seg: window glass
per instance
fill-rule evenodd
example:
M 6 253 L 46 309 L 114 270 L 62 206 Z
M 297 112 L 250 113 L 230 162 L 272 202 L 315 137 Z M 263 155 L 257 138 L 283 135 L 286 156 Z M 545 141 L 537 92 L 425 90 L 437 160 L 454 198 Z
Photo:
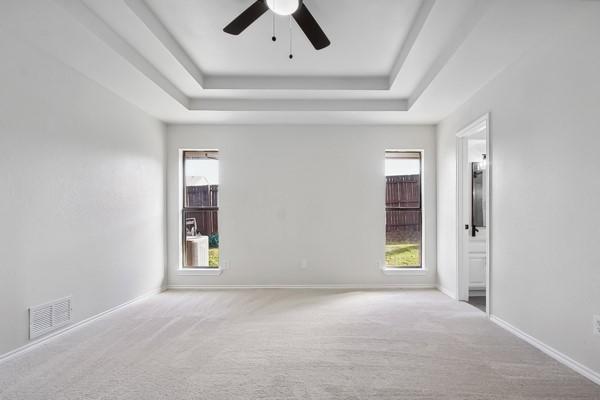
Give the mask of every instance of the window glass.
M 422 159 L 420 152 L 386 151 L 385 164 L 386 194 L 385 198 L 386 216 L 386 236 L 385 251 L 386 267 L 393 268 L 420 268 L 422 264 L 422 197 L 421 193 L 422 183 L 422 169 L 421 165 Z
M 217 268 L 219 263 L 218 200 L 219 178 L 219 170 L 218 151 L 183 151 L 183 196 L 182 219 L 182 267 L 187 268 Z

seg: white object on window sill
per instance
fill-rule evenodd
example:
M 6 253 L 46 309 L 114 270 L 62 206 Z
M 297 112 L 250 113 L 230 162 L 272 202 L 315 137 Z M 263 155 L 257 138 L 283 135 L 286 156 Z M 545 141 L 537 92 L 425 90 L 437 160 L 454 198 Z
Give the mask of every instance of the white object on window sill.
M 186 258 L 186 265 L 199 266 L 204 265 L 208 265 L 209 261 L 209 237 L 200 235 L 198 236 L 190 236 L 186 237 L 185 247 L 186 246 L 185 252 Z

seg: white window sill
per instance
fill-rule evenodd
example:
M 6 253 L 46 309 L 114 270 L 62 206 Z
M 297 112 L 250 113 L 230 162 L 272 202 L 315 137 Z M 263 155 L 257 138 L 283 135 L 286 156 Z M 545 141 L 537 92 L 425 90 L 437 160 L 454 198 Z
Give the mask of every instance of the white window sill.
M 178 268 L 175 275 L 184 276 L 217 276 L 222 274 L 223 269 L 219 268 Z
M 388 275 L 402 275 L 407 276 L 405 275 L 416 276 L 423 276 L 427 274 L 427 270 L 423 268 L 399 268 L 389 267 L 385 267 L 381 269 L 383 274 Z

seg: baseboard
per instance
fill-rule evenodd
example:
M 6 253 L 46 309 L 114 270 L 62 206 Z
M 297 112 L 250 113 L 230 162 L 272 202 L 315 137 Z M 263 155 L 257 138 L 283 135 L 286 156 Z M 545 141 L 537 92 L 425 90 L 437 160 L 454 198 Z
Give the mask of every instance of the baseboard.
M 457 299 L 456 295 L 448 289 L 440 285 L 437 285 L 436 288 L 438 290 L 449 297 L 455 300 Z
M 102 317 L 126 307 L 132 304 L 164 291 L 166 289 L 162 288 L 157 288 L 119 305 L 95 315 L 70 325 L 41 337 L 7 353 L 0 355 L 0 363 L 8 359 L 30 350 L 43 343 L 59 336 L 67 332 L 96 320 Z
M 168 285 L 167 290 L 199 290 L 222 289 L 343 289 L 350 290 L 373 289 L 435 289 L 435 284 L 320 284 L 316 285 Z
M 491 321 L 518 337 L 527 342 L 554 359 L 597 384 L 600 385 L 600 373 L 597 372 L 589 368 L 574 360 L 568 356 L 549 346 L 537 339 L 524 332 L 496 316 L 492 315 L 490 318 Z

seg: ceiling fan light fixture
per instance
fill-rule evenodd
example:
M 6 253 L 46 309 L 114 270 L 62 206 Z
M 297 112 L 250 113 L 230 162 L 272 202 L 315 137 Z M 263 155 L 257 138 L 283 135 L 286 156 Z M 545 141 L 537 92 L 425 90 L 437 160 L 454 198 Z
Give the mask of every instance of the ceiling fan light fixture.
M 263 15 L 270 10 L 275 14 L 286 16 L 290 16 L 290 33 L 292 26 L 292 20 L 294 20 L 317 51 L 329 46 L 330 42 L 326 35 L 307 7 L 303 0 L 256 0 L 222 30 L 230 35 L 239 35 L 252 24 Z M 276 40 L 274 33 L 272 40 Z
M 300 0 L 266 0 L 267 6 L 275 13 L 279 15 L 286 16 L 293 14 L 299 8 L 300 4 Z

